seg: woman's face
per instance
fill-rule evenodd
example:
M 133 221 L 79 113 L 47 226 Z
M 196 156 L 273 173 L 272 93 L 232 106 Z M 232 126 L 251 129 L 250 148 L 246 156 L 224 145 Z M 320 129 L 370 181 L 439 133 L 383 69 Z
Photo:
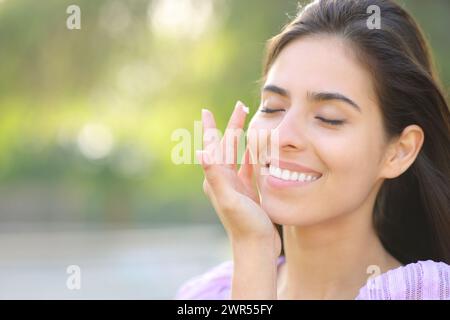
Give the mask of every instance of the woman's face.
M 381 113 L 377 104 L 371 76 L 357 61 L 343 40 L 336 37 L 307 37 L 294 41 L 284 48 L 273 64 L 269 72 L 261 94 L 261 105 L 252 119 L 249 128 L 252 132 L 275 130 L 268 141 L 259 141 L 257 148 L 256 142 L 249 139 L 249 143 L 252 149 L 256 148 L 263 161 L 255 165 L 258 188 L 260 192 L 262 206 L 275 223 L 286 225 L 309 225 L 328 220 L 355 211 L 368 203 L 371 196 L 375 195 L 382 181 L 380 173 L 383 156 L 386 149 Z M 278 134 L 277 154 L 263 156 Z M 267 114 L 267 108 L 273 111 Z

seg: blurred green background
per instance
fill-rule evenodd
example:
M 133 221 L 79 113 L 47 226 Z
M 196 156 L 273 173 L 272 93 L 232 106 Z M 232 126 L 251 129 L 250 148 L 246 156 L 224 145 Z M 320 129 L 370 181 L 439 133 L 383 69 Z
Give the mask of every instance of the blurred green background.
M 110 226 L 121 228 L 147 228 L 192 224 L 218 224 L 218 219 L 201 190 L 202 172 L 197 165 L 175 165 L 171 160 L 172 149 L 178 143 L 170 138 L 176 129 L 183 128 L 194 134 L 194 121 L 200 121 L 200 109 L 208 106 L 214 113 L 220 128 L 224 127 L 236 100 L 245 101 L 253 114 L 259 103 L 258 84 L 266 40 L 277 33 L 296 12 L 297 1 L 227 0 L 39 0 L 0 0 L 0 227 L 3 232 L 66 230 L 75 225 L 82 229 Z M 440 74 L 445 87 L 450 87 L 450 0 L 406 0 L 400 2 L 416 17 L 431 42 Z M 81 8 L 81 30 L 70 30 L 66 28 L 67 6 L 75 4 Z

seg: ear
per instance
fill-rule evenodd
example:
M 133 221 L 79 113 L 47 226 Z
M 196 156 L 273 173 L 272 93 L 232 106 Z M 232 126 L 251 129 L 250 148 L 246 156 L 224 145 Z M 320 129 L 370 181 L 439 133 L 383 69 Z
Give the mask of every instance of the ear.
M 404 129 L 401 135 L 389 144 L 381 174 L 383 178 L 391 179 L 399 176 L 405 172 L 413 163 L 422 147 L 424 140 L 424 132 L 418 125 L 410 125 Z

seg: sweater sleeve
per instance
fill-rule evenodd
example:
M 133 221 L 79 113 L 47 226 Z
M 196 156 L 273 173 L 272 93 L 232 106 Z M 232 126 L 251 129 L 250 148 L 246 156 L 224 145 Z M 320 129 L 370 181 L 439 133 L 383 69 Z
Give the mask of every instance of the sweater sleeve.
M 429 260 L 410 264 L 394 269 L 376 277 L 370 279 L 364 287 L 360 291 L 356 299 L 361 300 L 450 300 L 450 266 L 442 262 L 436 262 Z
M 202 274 L 192 278 L 185 282 L 178 290 L 175 296 L 175 299 L 180 300 L 225 300 L 230 299 L 232 271 L 232 261 L 226 261 Z

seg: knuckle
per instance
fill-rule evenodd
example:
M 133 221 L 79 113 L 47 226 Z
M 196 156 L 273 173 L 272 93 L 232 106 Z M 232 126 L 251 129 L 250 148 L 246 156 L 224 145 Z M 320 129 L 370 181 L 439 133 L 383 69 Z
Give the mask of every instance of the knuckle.
M 228 201 L 223 201 L 221 205 L 221 209 L 224 214 L 228 214 L 235 211 L 235 208 L 233 204 Z
M 207 183 L 211 186 L 209 187 L 215 188 L 220 185 L 221 181 L 221 175 L 217 172 L 215 170 L 207 169 L 209 170 L 205 171 L 206 179 Z
M 224 193 L 221 198 L 221 209 L 223 213 L 228 214 L 237 211 L 237 201 L 233 200 L 233 197 L 228 193 Z

